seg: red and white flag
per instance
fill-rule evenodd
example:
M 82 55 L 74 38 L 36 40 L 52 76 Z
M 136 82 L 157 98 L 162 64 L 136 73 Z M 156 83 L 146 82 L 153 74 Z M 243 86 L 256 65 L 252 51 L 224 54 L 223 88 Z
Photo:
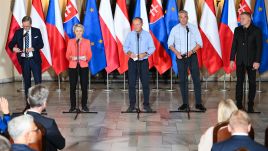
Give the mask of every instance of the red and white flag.
M 42 60 L 42 71 L 44 71 L 48 69 L 52 64 L 51 54 L 50 53 L 50 49 L 47 32 L 44 15 L 42 5 L 41 0 L 32 0 L 31 13 L 32 22 L 32 26 L 40 29 L 41 32 L 44 45 L 40 52 Z
M 221 19 L 219 27 L 219 31 L 221 46 L 222 54 L 223 68 L 225 71 L 225 72 L 229 74 L 236 69 L 231 70 L 230 65 L 230 56 L 231 52 L 232 44 L 233 39 L 234 31 L 238 24 L 237 23 L 237 19 L 236 15 L 235 4 L 233 0 L 225 0 L 224 3 L 222 11 Z
M 114 26 L 114 21 L 113 19 L 111 7 L 110 0 L 102 0 L 100 4 L 99 12 L 100 18 L 100 23 L 103 37 L 105 50 L 106 56 L 107 65 L 106 69 L 107 73 L 109 73 L 115 70 L 119 67 L 119 61 L 117 48 L 115 31 Z
M 203 46 L 201 50 L 202 52 L 202 60 L 209 73 L 209 74 L 213 74 L 219 70 L 222 66 L 222 58 L 220 42 L 218 28 L 217 21 L 214 4 L 214 0 L 205 0 L 205 2 L 203 6 L 202 17 L 201 15 L 200 26 L 200 31 L 203 42 Z
M 128 69 L 128 61 L 129 57 L 124 53 L 123 46 L 125 40 L 128 34 L 131 30 L 130 25 L 128 18 L 128 14 L 125 0 L 117 0 L 116 5 L 114 20 L 114 26 L 118 28 L 115 28 L 115 32 L 117 45 L 118 48 L 119 62 L 120 65 L 118 69 L 117 69 L 119 72 L 121 74 L 127 71 Z
M 9 31 L 7 40 L 5 48 L 7 53 L 9 56 L 15 67 L 20 74 L 22 73 L 22 70 L 17 58 L 17 54 L 11 50 L 9 49 L 8 45 L 9 43 L 12 39 L 17 29 L 22 28 L 22 18 L 27 15 L 26 14 L 24 1 L 20 0 L 19 1 L 15 1 L 14 7 L 13 9 L 13 13 L 11 19 Z
M 237 12 L 237 20 L 240 24 L 240 14 L 243 12 L 248 12 L 252 14 L 251 4 L 251 0 L 241 0 L 239 4 L 239 6 Z
M 62 20 L 61 13 L 58 0 L 50 0 L 49 4 L 48 11 L 46 19 L 46 27 L 47 27 L 49 43 L 51 52 L 52 62 L 52 66 L 57 75 L 64 71 L 68 68 L 68 61 L 65 56 L 66 52 L 66 46 L 64 37 L 64 33 Z

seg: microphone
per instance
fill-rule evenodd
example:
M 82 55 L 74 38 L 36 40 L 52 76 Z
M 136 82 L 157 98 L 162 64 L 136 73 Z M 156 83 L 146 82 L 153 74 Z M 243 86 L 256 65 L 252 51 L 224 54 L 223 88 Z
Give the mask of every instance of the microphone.
M 79 43 L 80 39 L 79 37 L 76 41 L 77 45 Z
M 140 35 L 141 34 L 137 32 L 137 39 L 139 39 Z
M 186 31 L 189 32 L 189 28 L 190 27 L 186 26 Z

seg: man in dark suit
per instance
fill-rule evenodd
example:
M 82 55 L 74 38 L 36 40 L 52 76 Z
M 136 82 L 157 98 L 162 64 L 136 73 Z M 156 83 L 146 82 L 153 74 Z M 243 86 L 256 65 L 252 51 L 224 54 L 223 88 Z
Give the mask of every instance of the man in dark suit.
M 33 73 L 35 84 L 37 84 L 41 83 L 42 79 L 41 78 L 41 62 L 40 49 L 42 49 L 44 45 L 43 42 L 41 33 L 39 29 L 37 28 L 31 27 L 32 21 L 30 17 L 29 16 L 25 16 L 22 20 L 22 24 L 23 28 L 18 29 L 15 33 L 14 36 L 9 44 L 9 48 L 14 52 L 17 53 L 17 57 L 22 69 L 22 73 L 24 81 L 24 85 L 26 100 L 27 98 L 28 90 L 31 86 L 31 72 Z M 27 101 L 26 102 L 26 109 L 29 108 Z
M 245 148 L 251 151 L 268 151 L 268 149 L 263 146 L 260 144 L 259 144 L 253 140 L 248 136 L 248 132 L 250 131 L 251 127 L 249 116 L 248 117 L 247 113 L 241 110 L 238 110 L 233 112 L 229 120 L 228 130 L 232 135 L 233 136 L 229 139 L 225 141 L 217 143 L 213 145 L 211 150 L 214 151 L 234 151 L 240 148 Z
M 234 61 L 236 58 L 236 73 L 237 77 L 236 90 L 236 95 L 237 107 L 240 109 L 244 108 L 243 107 L 242 103 L 243 95 L 243 84 L 245 77 L 245 71 L 247 71 L 249 82 L 248 108 L 248 112 L 254 112 L 254 101 L 256 90 L 256 70 L 258 70 L 260 65 L 261 58 L 262 44 L 262 38 L 261 31 L 258 27 L 254 26 L 252 22 L 251 21 L 251 14 L 247 12 L 243 12 L 240 16 L 241 16 L 241 26 L 235 28 L 230 59 L 231 60 L 230 67 L 232 70 L 234 67 Z
M 49 92 L 47 88 L 41 85 L 34 85 L 36 86 L 32 86 L 29 90 L 28 97 L 29 106 L 30 104 L 30 109 L 28 109 L 26 113 L 32 116 L 33 116 L 35 122 L 41 124 L 45 129 L 46 147 L 46 151 L 57 151 L 57 149 L 63 149 L 65 146 L 65 139 L 61 134 L 55 121 L 56 120 L 46 117 L 42 116 L 41 113 L 46 107 L 47 101 L 47 99 Z

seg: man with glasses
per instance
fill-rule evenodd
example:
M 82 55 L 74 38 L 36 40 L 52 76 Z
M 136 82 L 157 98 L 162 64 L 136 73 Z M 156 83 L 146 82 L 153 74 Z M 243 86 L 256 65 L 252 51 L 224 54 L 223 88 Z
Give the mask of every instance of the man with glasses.
M 37 84 L 41 83 L 41 62 L 40 49 L 42 49 L 44 45 L 43 42 L 41 33 L 39 29 L 37 28 L 31 27 L 32 21 L 32 20 L 29 16 L 25 16 L 22 20 L 22 24 L 23 28 L 18 29 L 15 33 L 10 43 L 9 44 L 9 48 L 14 51 L 13 52 L 17 53 L 18 62 L 20 63 L 22 69 L 22 73 L 24 82 L 24 86 L 26 99 L 27 99 L 28 90 L 31 86 L 31 71 L 32 73 L 34 78 L 35 84 Z M 29 108 L 27 101 L 26 102 L 26 107 L 24 111 Z
M 11 145 L 11 150 L 14 151 L 34 151 L 33 149 L 29 148 L 28 144 L 34 143 L 34 138 L 36 138 L 37 134 L 36 132 L 39 130 L 35 124 L 34 121 L 33 117 L 30 115 L 22 115 L 12 119 L 8 124 L 8 131 L 10 136 L 14 142 L 15 143 Z

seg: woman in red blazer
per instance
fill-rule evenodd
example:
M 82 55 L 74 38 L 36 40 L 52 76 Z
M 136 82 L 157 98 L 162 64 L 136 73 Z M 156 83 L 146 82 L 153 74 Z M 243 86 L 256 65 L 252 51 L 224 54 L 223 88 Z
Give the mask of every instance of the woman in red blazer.
M 89 40 L 83 38 L 82 36 L 84 32 L 84 26 L 80 24 L 75 24 L 73 28 L 76 37 L 68 41 L 67 51 L 66 53 L 66 57 L 69 61 L 69 71 L 70 91 L 70 98 L 71 106 L 69 111 L 73 113 L 76 109 L 76 87 L 78 79 L 78 76 L 80 76 L 80 81 L 82 92 L 82 101 L 81 99 L 82 105 L 82 111 L 89 111 L 88 106 L 87 108 L 88 90 L 88 86 L 89 74 L 88 63 L 92 56 L 90 44 Z

